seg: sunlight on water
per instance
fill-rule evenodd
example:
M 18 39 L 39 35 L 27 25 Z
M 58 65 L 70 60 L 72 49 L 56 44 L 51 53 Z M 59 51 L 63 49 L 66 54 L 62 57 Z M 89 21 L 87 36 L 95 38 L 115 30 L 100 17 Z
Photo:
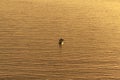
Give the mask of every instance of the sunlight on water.
M 76 1 L 70 0 L 14 0 L 1 0 L 0 5 L 0 79 L 3 80 L 119 80 L 120 78 L 120 47 L 120 1 L 116 0 L 74 0 Z M 65 44 L 60 46 L 58 41 L 61 37 L 65 39 Z

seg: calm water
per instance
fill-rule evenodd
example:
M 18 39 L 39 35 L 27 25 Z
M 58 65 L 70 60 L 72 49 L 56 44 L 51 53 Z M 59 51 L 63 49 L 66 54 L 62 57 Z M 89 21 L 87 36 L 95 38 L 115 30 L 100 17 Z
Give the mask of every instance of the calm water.
M 11 0 L 1 0 L 0 3 L 0 80 L 120 80 L 120 1 L 116 0 L 68 0 Z M 62 37 L 65 39 L 65 43 L 62 48 L 59 48 L 58 43 L 58 39 Z

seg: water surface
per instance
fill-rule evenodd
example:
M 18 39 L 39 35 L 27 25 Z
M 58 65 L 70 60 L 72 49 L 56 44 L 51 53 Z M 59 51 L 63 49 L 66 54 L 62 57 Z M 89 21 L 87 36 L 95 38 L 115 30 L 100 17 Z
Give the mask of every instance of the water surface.
M 76 1 L 70 0 L 13 0 L 1 0 L 0 5 L 0 79 L 3 80 L 119 80 L 120 78 L 120 9 L 120 2 L 117 0 L 85 0 L 74 0 Z M 61 37 L 65 39 L 65 44 L 59 49 L 58 40 Z

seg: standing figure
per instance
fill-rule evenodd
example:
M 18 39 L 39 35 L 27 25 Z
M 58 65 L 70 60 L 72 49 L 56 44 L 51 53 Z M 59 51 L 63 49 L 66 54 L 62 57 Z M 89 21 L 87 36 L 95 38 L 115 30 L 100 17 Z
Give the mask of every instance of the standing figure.
M 64 43 L 64 39 L 60 38 L 59 41 L 59 45 L 61 48 Z

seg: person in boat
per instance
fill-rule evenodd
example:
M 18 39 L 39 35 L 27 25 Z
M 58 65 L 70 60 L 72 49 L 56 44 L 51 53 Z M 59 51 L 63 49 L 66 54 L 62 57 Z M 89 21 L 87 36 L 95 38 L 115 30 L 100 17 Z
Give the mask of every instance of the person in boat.
M 63 45 L 64 41 L 64 39 L 60 38 L 59 40 L 59 44 L 60 46 Z

